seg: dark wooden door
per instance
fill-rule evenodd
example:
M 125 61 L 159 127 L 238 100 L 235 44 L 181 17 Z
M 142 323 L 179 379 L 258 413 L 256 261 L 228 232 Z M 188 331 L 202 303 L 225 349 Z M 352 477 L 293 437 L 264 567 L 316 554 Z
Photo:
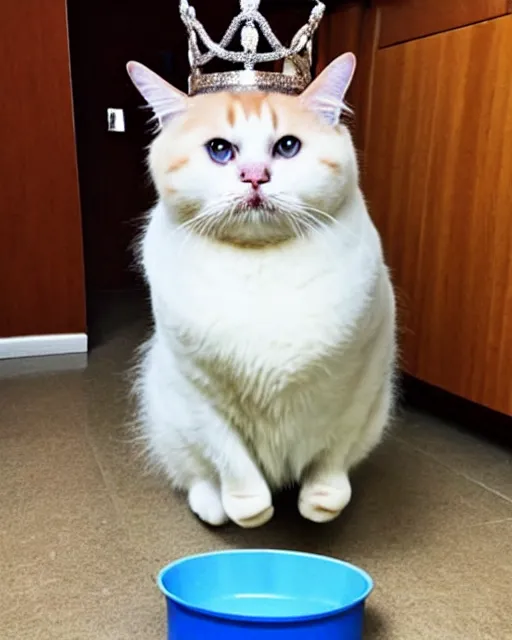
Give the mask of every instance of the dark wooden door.
M 82 333 L 85 329 L 85 309 L 81 231 L 71 94 L 65 0 L 24 0 L 19 2 L 2 2 L 0 23 L 0 337 L 55 333 Z
M 130 59 L 139 60 L 184 89 L 186 82 L 186 43 L 183 31 L 179 26 L 178 3 L 159 0 L 134 1 L 98 0 L 68 0 L 71 55 L 82 210 L 87 284 L 90 297 L 99 291 L 128 289 L 138 284 L 138 274 L 134 267 L 133 244 L 141 226 L 143 216 L 153 204 L 155 197 L 145 168 L 145 150 L 151 139 L 148 123 L 149 112 L 143 108 L 144 103 L 132 85 L 125 70 L 126 64 Z M 107 108 L 124 109 L 126 131 L 122 133 L 108 132 Z

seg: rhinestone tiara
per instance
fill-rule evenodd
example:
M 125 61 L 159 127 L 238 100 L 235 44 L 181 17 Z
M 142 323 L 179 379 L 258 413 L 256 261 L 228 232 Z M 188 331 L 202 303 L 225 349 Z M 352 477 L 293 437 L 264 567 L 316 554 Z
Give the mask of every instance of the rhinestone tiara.
M 187 0 L 180 0 L 180 15 L 187 29 L 189 40 L 189 59 L 191 70 L 189 78 L 189 95 L 222 91 L 238 92 L 249 91 L 279 92 L 289 94 L 300 94 L 311 81 L 312 49 L 313 37 L 323 16 L 325 5 L 319 0 L 315 0 L 308 22 L 296 33 L 289 47 L 285 47 L 274 34 L 268 22 L 259 11 L 260 0 L 240 0 L 240 12 L 231 22 L 225 34 L 219 43 L 214 42 L 209 36 L 201 22 L 197 19 L 195 10 Z M 202 68 L 216 57 L 229 62 L 243 64 L 243 70 L 215 73 L 203 73 Z M 266 62 L 275 62 L 283 59 L 283 72 L 257 71 L 255 65 Z M 261 33 L 271 47 L 271 51 L 262 53 L 257 51 Z M 240 34 L 241 51 L 227 49 L 237 34 Z

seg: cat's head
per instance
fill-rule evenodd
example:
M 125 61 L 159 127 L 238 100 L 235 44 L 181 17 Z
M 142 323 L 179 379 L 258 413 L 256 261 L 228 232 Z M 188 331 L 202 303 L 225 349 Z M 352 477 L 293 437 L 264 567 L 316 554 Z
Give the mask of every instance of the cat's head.
M 345 53 L 329 65 L 299 97 L 276 94 L 244 93 L 238 94 L 218 93 L 188 97 L 142 65 L 132 62 L 128 64 L 128 71 L 134 83 L 153 110 L 162 127 L 151 147 L 149 162 L 153 179 L 160 196 L 177 223 L 194 232 L 241 244 L 265 244 L 312 232 L 336 217 L 347 194 L 358 186 L 357 164 L 351 138 L 347 128 L 339 123 L 345 96 L 355 68 L 355 56 Z

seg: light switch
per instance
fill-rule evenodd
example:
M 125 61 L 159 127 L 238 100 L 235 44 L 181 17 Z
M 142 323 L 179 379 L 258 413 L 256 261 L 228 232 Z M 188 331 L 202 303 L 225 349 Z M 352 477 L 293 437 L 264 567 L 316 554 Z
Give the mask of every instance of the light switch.
M 108 108 L 107 112 L 108 120 L 108 131 L 113 132 L 125 132 L 125 125 L 124 110 L 122 109 Z

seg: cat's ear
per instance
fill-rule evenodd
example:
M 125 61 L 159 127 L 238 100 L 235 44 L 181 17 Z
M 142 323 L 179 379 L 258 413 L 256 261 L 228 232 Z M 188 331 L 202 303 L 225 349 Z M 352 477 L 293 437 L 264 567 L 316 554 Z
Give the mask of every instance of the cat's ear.
M 132 81 L 141 94 L 151 107 L 156 117 L 161 124 L 165 124 L 176 116 L 186 111 L 189 99 L 187 95 L 175 88 L 155 73 L 140 63 L 131 61 L 127 65 L 127 71 Z
M 353 53 L 345 53 L 337 58 L 326 67 L 322 72 L 306 89 L 301 95 L 300 99 L 306 107 L 315 113 L 329 124 L 334 125 L 338 124 L 342 112 L 349 109 L 345 104 L 344 99 L 354 74 L 356 63 L 356 59 Z

